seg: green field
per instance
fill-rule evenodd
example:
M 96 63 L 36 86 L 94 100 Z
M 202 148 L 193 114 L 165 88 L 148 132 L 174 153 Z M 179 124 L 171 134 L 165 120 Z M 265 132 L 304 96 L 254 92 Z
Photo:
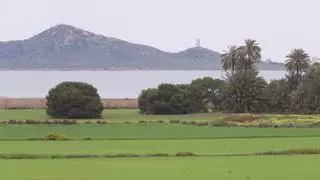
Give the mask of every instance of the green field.
M 318 128 L 242 128 L 234 127 L 230 128 L 224 127 L 203 127 L 179 125 L 161 124 L 132 124 L 128 125 L 122 124 L 115 124 L 103 125 L 91 124 L 89 125 L 73 125 L 69 126 L 63 125 L 0 125 L 0 140 L 27 140 L 33 138 L 40 138 L 50 133 L 56 132 L 68 135 L 69 136 L 74 139 L 80 140 L 89 137 L 96 140 L 127 139 L 201 139 L 224 138 L 241 138 L 248 137 L 248 138 L 259 137 L 320 137 L 320 132 Z
M 245 154 L 249 154 L 268 151 L 272 150 L 275 151 L 293 149 L 301 149 L 316 148 L 320 149 L 320 137 L 309 137 L 307 138 L 260 138 L 220 139 L 205 139 L 173 140 L 104 140 L 82 141 L 65 141 L 61 142 L 35 141 L 0 141 L 0 154 L 10 154 L 8 153 L 22 154 L 26 153 L 33 154 L 116 154 L 120 153 L 127 154 L 150 154 L 163 153 L 174 154 L 178 152 L 192 152 L 201 155 L 212 155 Z
M 149 179 L 161 180 L 168 179 L 172 180 L 217 179 L 225 180 L 252 179 L 262 180 L 277 179 L 288 179 L 292 180 L 309 179 L 320 179 L 320 173 L 316 170 L 320 164 L 320 155 L 268 156 L 255 156 L 256 153 L 297 149 L 320 149 L 320 128 L 257 128 L 197 126 L 173 124 L 167 123 L 163 124 L 155 123 L 144 124 L 134 123 L 130 124 L 120 123 L 106 124 L 51 125 L 0 125 L 0 155 L 19 155 L 23 154 L 38 155 L 101 155 L 132 154 L 141 155 L 162 153 L 172 155 L 178 152 L 193 152 L 201 157 L 176 157 L 104 158 L 62 159 L 8 160 L 0 159 L 0 178 L 7 180 L 91 180 L 114 179 L 121 180 L 130 179 L 134 180 Z M 146 116 L 138 114 L 136 110 L 105 110 L 103 119 L 113 122 L 136 122 L 140 121 L 175 120 L 214 121 L 222 115 L 216 113 L 175 116 Z M 47 119 L 44 110 L 0 110 L 0 119 L 5 120 L 15 119 L 20 120 L 30 119 L 43 120 Z M 67 135 L 74 140 L 68 141 L 49 141 L 31 140 L 41 138 L 46 135 L 55 132 Z M 276 121 L 288 120 L 288 116 L 279 116 Z M 83 140 L 89 137 L 93 140 Z
M 216 120 L 220 114 L 216 113 L 197 114 L 189 115 L 166 115 L 150 116 L 141 114 L 135 109 L 106 109 L 103 113 L 103 119 L 109 121 L 113 122 L 121 121 L 119 122 L 130 121 L 138 121 L 143 120 L 147 121 L 152 120 L 156 121 L 157 120 L 177 120 L 175 119 L 182 120 L 205 120 L 209 121 Z M 9 109 L 11 110 L 0 110 L 0 120 L 46 120 L 51 118 L 46 115 L 46 111 L 43 109 L 37 109 L 13 110 Z
M 280 157 L 218 157 L 196 158 L 144 158 L 140 159 L 132 158 L 127 159 L 123 158 L 117 159 L 92 159 L 70 160 L 12 160 L 8 161 L 0 160 L 1 179 L 10 180 L 102 180 L 106 179 L 123 180 L 131 179 L 136 180 L 150 179 L 155 180 L 193 180 L 197 179 L 206 180 L 211 180 L 215 179 L 222 180 L 246 180 L 250 179 L 263 180 L 277 180 L 281 179 L 300 180 L 305 179 L 311 180 L 320 178 L 320 172 L 317 170 L 320 165 L 320 156 L 284 156 Z

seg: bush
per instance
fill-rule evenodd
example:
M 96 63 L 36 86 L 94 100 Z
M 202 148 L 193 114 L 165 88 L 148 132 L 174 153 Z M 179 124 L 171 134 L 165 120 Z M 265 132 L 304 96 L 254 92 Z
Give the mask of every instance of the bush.
M 200 90 L 198 86 L 186 85 L 160 84 L 157 89 L 151 89 L 143 90 L 139 97 L 138 101 L 140 112 L 147 114 L 153 114 L 157 115 L 162 114 L 188 114 L 198 112 L 205 108 L 205 104 L 203 100 L 203 97 Z
M 290 107 L 290 95 L 292 92 L 290 88 L 289 83 L 286 79 L 283 79 L 279 80 L 274 80 L 270 82 L 267 89 L 268 93 L 269 101 L 270 112 L 275 113 L 281 113 L 288 112 Z
M 320 149 L 290 149 L 292 150 L 276 151 L 270 151 L 259 153 L 256 154 L 258 155 L 273 155 L 271 156 L 278 155 L 311 155 L 320 154 Z
M 44 121 L 43 124 L 47 124 L 62 125 L 74 125 L 78 124 L 78 121 L 76 120 L 46 120 L 48 121 Z
M 147 121 L 141 120 L 137 122 L 140 124 L 147 124 Z
M 100 118 L 103 110 L 103 105 L 99 96 L 96 88 L 89 84 L 80 82 L 63 82 L 58 85 L 54 88 L 50 90 L 46 98 L 47 100 L 47 114 L 54 118 L 80 119 L 91 118 Z
M 196 154 L 191 152 L 179 152 L 175 154 L 175 156 L 180 157 L 187 157 L 196 156 Z
M 69 136 L 57 133 L 52 133 L 47 135 L 42 139 L 52 141 L 62 141 L 71 140 L 73 139 L 69 137 Z
M 157 123 L 162 124 L 164 123 L 164 120 L 158 120 Z
M 98 119 L 97 124 L 103 124 L 101 125 L 108 124 L 108 121 L 103 121 L 99 120 Z
M 291 99 L 291 110 L 296 113 L 307 114 L 319 114 L 320 112 L 320 64 L 314 64 L 307 72 L 302 78 L 302 80 L 298 87 L 293 93 Z
M 223 121 L 232 122 L 240 122 L 238 123 L 252 122 L 258 120 L 260 117 L 256 115 L 248 114 L 241 114 L 239 115 L 229 115 L 225 117 L 222 119 Z
M 180 124 L 182 122 L 179 120 L 170 120 L 169 123 L 172 124 Z
M 10 120 L 6 123 L 9 124 L 17 124 L 18 125 L 25 124 L 25 121 L 17 120 Z
M 221 103 L 220 97 L 221 89 L 222 85 L 223 87 L 224 81 L 219 79 L 214 79 L 210 77 L 205 77 L 203 78 L 199 78 L 192 81 L 191 85 L 200 87 L 199 88 L 199 90 L 202 96 L 202 98 L 207 106 L 211 105 L 214 106 L 215 109 L 218 109 L 220 106 L 220 101 Z
M 86 137 L 82 140 L 90 141 L 88 140 L 94 140 L 90 137 Z
M 42 122 L 38 120 L 26 120 L 25 122 L 26 124 L 35 125 L 43 123 Z

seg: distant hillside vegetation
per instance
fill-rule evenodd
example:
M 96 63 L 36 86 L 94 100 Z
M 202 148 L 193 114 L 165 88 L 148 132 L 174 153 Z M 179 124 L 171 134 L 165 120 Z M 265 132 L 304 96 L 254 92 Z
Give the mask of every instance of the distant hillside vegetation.
M 188 49 L 184 51 L 176 53 L 170 53 L 148 46 L 136 44 L 114 38 L 107 37 L 79 29 L 69 25 L 65 25 L 61 24 L 53 27 L 41 33 L 26 40 L 18 41 L 0 42 L 0 69 L 23 69 L 28 70 L 45 69 L 66 70 L 64 69 L 75 70 L 95 69 L 116 70 L 131 70 L 135 69 L 148 70 L 221 70 L 220 53 L 207 49 L 198 47 Z M 283 70 L 283 64 L 277 63 L 267 63 L 265 62 L 258 65 L 261 70 Z

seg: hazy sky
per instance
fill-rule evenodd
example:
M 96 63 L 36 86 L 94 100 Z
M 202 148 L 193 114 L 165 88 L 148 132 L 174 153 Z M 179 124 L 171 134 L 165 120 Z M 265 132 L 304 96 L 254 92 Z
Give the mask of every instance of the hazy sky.
M 115 37 L 132 42 L 150 45 L 168 51 L 178 51 L 195 46 L 196 38 L 200 38 L 202 46 L 221 52 L 232 44 L 241 44 L 245 38 L 251 38 L 259 41 L 263 49 L 263 57 L 279 61 L 283 61 L 290 50 L 294 48 L 303 48 L 312 56 L 320 56 L 320 0 L 314 0 L 0 0 L 0 41 L 25 39 L 54 25 L 62 23 L 76 26 L 102 35 Z

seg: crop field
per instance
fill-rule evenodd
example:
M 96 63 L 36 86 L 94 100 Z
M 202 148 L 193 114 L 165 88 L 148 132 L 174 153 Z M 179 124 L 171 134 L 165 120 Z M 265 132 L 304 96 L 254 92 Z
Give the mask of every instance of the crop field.
M 297 180 L 304 179 L 320 179 L 318 168 L 320 164 L 320 155 L 313 154 L 277 155 L 258 155 L 265 152 L 278 152 L 292 150 L 320 150 L 320 128 L 259 128 L 237 127 L 222 127 L 202 126 L 165 123 L 137 123 L 141 121 L 177 120 L 194 121 L 214 121 L 223 115 L 215 113 L 175 116 L 146 116 L 138 114 L 136 110 L 105 110 L 104 119 L 111 122 L 122 122 L 122 123 L 61 125 L 43 124 L 34 125 L 26 124 L 15 125 L 9 124 L 0 124 L 0 179 L 13 180 L 95 180 L 112 179 L 123 180 L 130 179 L 135 180 L 146 179 L 165 180 L 192 180 L 196 179 L 207 180 L 211 179 L 232 180 L 255 180 L 284 179 Z M 44 110 L 0 110 L 0 120 L 24 120 L 28 119 L 47 120 Z M 318 119 L 318 117 L 296 116 L 267 116 L 268 120 L 290 122 L 290 118 L 294 121 L 303 121 L 313 119 Z M 40 139 L 51 133 L 56 133 L 68 136 L 72 140 L 62 141 L 51 141 Z M 180 153 L 191 153 L 183 157 L 176 155 Z M 136 123 L 123 123 L 128 121 Z
M 47 141 L 0 141 L 0 154 L 9 154 L 7 153 L 23 154 L 27 152 L 31 154 L 119 154 L 153 154 L 164 153 L 173 154 L 179 152 L 192 152 L 201 155 L 218 155 L 249 154 L 270 151 L 270 150 L 275 151 L 293 149 L 308 149 L 315 148 L 320 149 L 320 137 L 297 137 L 293 138 L 243 138 L 221 139 L 208 139 L 166 140 L 102 140 L 80 141 L 57 141 L 53 142 Z
M 151 120 L 173 120 L 177 119 L 184 120 L 215 120 L 219 117 L 219 113 L 206 113 L 202 114 L 184 115 L 165 115 L 151 116 L 139 114 L 137 109 L 106 109 L 103 113 L 103 119 L 106 120 L 113 122 L 136 121 L 144 120 L 148 121 Z M 3 110 L 0 110 L 0 120 L 45 120 L 50 119 L 46 114 L 46 113 L 45 109 L 25 109 L 21 110 L 21 109 L 16 110 L 8 109 L 10 110 L 5 109 L 1 109 Z
M 209 180 L 215 179 L 224 180 L 243 180 L 254 179 L 259 180 L 288 179 L 292 180 L 311 179 L 320 179 L 320 173 L 318 169 L 320 165 L 320 156 L 284 156 L 280 157 L 224 157 L 178 158 L 145 158 L 139 159 L 135 158 L 127 159 L 123 158 L 115 159 L 88 159 L 66 160 L 8 160 L 0 160 L 1 179 L 12 180 L 99 180 L 108 179 L 125 180 L 129 179 L 136 180 L 148 179 L 159 180 L 196 180 L 194 179 Z

